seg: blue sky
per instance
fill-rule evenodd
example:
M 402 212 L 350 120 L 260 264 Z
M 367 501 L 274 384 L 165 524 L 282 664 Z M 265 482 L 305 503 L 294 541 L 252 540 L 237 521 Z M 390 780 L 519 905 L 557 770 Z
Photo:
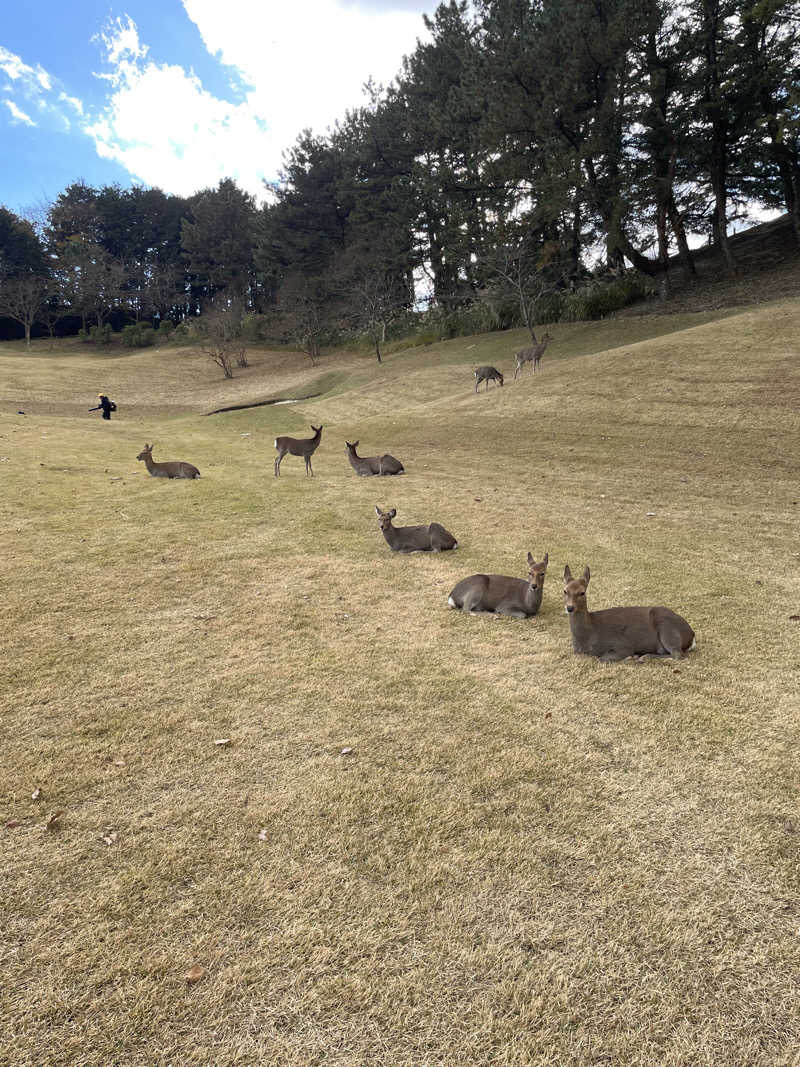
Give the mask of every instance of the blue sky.
M 72 181 L 83 179 L 91 184 L 156 185 L 169 192 L 187 195 L 228 175 L 259 197 L 265 180 L 277 177 L 282 152 L 305 126 L 320 132 L 362 100 L 361 87 L 369 77 L 386 84 L 398 72 L 403 57 L 425 33 L 421 13 L 436 6 L 424 0 L 206 0 L 133 0 L 120 7 L 98 0 L 44 0 L 35 4 L 3 4 L 0 19 L 0 203 L 19 213 L 53 198 Z

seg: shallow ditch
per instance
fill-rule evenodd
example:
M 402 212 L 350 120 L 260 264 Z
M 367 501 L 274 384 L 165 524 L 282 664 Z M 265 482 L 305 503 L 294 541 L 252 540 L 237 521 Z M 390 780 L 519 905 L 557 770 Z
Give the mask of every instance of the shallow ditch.
M 249 409 L 264 406 L 271 406 L 296 403 L 315 398 L 323 394 L 317 393 L 295 398 L 278 398 L 249 403 L 227 406 L 205 413 L 208 416 L 216 414 Z

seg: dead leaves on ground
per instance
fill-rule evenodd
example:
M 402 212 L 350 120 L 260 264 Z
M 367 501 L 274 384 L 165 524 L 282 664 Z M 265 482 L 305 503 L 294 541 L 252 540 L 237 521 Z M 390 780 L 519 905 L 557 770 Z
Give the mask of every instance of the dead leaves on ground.
M 207 969 L 199 964 L 194 964 L 184 975 L 187 984 L 192 985 L 200 981 L 207 973 Z

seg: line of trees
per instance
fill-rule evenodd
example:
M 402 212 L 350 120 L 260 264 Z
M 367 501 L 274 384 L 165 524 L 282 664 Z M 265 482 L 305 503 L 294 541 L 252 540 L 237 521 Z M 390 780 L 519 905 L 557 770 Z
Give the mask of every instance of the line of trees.
M 426 22 L 430 39 L 419 43 L 389 87 L 368 86 L 365 102 L 322 136 L 304 130 L 286 156 L 282 176 L 261 207 L 230 178 L 187 199 L 151 189 L 70 185 L 50 206 L 39 228 L 0 209 L 0 312 L 29 330 L 36 321 L 52 331 L 66 315 L 69 329 L 123 322 L 178 322 L 214 304 L 240 317 L 253 311 L 267 316 L 276 339 L 294 339 L 313 356 L 330 331 L 353 330 L 369 336 L 379 360 L 387 329 L 424 295 L 443 316 L 480 305 L 494 325 L 522 322 L 533 328 L 548 299 L 581 286 L 598 260 L 616 272 L 632 266 L 667 296 L 675 255 L 690 274 L 694 269 L 688 234 L 707 235 L 731 271 L 736 269 L 727 241 L 732 222 L 756 206 L 787 211 L 800 240 L 800 0 L 448 0 Z

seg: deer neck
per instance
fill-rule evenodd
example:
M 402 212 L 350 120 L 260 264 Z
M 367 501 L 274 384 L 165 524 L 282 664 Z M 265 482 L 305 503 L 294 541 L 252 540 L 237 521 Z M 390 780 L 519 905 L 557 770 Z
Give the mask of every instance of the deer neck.
M 590 641 L 595 632 L 594 622 L 591 614 L 587 609 L 582 610 L 576 610 L 568 614 L 570 628 L 573 641 L 573 646 L 576 650 L 587 645 Z
M 146 467 L 149 473 L 152 473 L 156 467 L 156 465 L 153 459 L 151 454 L 146 454 L 144 458 L 145 463 Z
M 541 604 L 543 589 L 533 585 L 533 583 L 529 581 L 526 589 L 524 598 L 526 606 L 537 607 Z

